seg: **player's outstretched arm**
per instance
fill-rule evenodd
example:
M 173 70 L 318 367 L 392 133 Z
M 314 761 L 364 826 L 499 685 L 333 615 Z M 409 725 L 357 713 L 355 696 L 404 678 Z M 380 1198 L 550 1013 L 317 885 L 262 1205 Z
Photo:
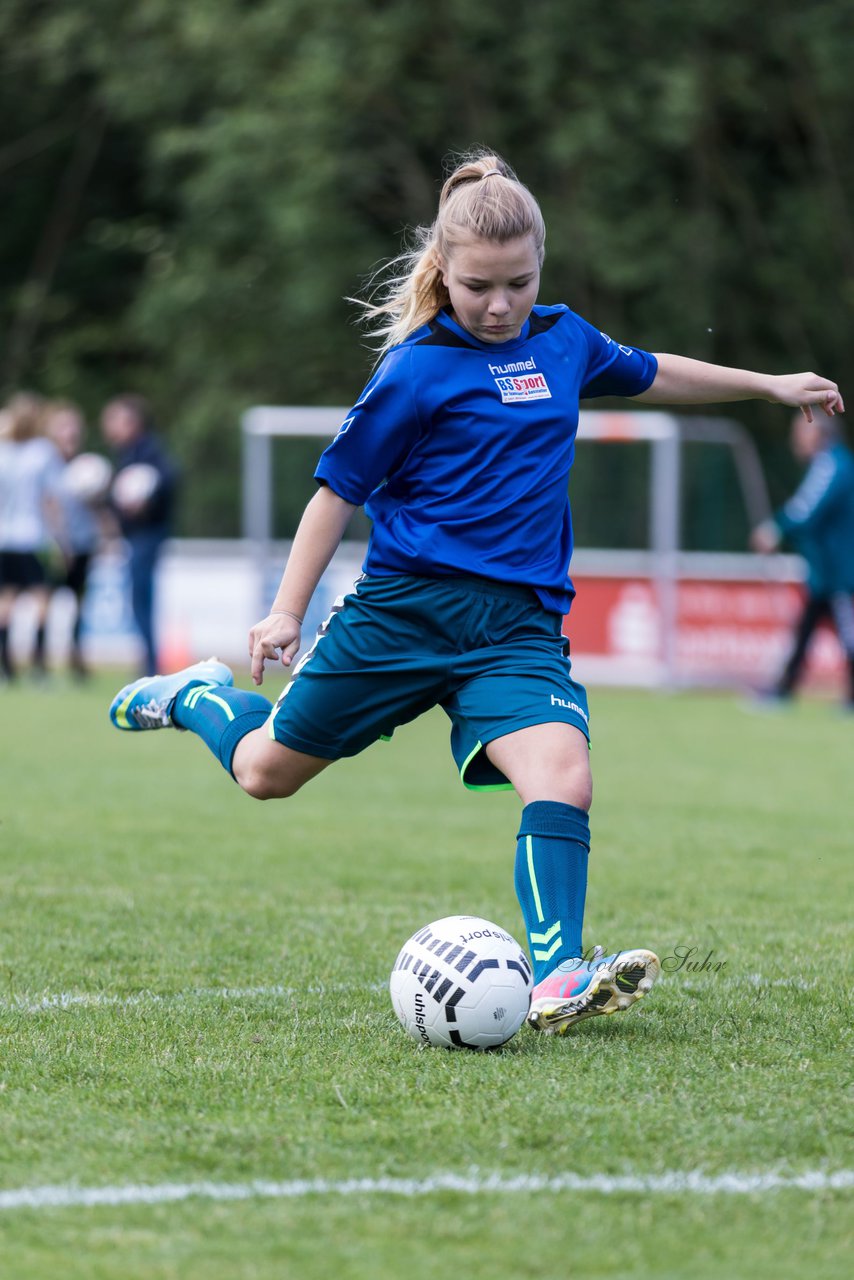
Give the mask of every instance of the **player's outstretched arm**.
M 802 409 L 808 419 L 812 420 L 810 407 L 817 404 L 830 415 L 844 411 L 844 403 L 836 383 L 811 372 L 783 375 L 771 375 L 716 365 L 673 354 L 656 354 L 658 369 L 655 379 L 647 390 L 633 398 L 638 402 L 665 404 L 689 404 L 720 403 L 750 399 L 761 399 Z
M 300 522 L 275 600 L 268 616 L 253 626 L 249 634 L 249 648 L 252 678 L 256 685 L 262 684 L 265 660 L 279 657 L 283 665 L 288 666 L 299 648 L 302 622 L 314 591 L 340 542 L 355 507 L 348 503 L 327 486 L 322 486 L 307 505 Z

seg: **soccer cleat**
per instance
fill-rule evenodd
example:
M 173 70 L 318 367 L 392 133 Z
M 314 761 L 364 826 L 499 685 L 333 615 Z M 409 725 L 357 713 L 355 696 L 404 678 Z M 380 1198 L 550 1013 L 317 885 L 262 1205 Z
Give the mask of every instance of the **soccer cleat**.
M 764 713 L 775 713 L 789 709 L 793 704 L 794 698 L 791 692 L 774 687 L 754 689 L 743 704 L 744 709 L 751 712 Z
M 660 962 L 653 952 L 645 950 L 622 951 L 606 957 L 601 947 L 595 947 L 592 960 L 586 961 L 582 958 L 566 960 L 534 987 L 527 1021 L 531 1027 L 549 1034 L 565 1034 L 570 1027 L 588 1017 L 611 1014 L 629 1008 L 649 991 L 660 974 Z
M 117 728 L 132 731 L 175 727 L 170 713 L 177 695 L 186 688 L 201 685 L 212 687 L 233 685 L 233 675 L 229 667 L 214 658 L 209 658 L 170 675 L 145 677 L 128 684 L 115 696 L 110 708 L 110 719 Z

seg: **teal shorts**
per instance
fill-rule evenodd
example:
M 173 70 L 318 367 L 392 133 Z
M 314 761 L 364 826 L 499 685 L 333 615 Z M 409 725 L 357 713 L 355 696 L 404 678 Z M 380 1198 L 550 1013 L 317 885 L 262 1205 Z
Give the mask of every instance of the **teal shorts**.
M 376 740 L 390 738 L 396 728 L 439 704 L 452 721 L 451 748 L 464 785 L 473 790 L 508 789 L 508 779 L 487 759 L 485 748 L 491 741 L 525 727 L 548 722 L 569 723 L 589 738 L 587 697 L 584 688 L 571 679 L 568 642 L 562 634 L 560 616 L 545 610 L 531 589 L 476 578 L 363 577 L 337 603 L 308 652 L 298 662 L 268 721 L 270 737 L 295 750 L 329 760 L 356 755 Z

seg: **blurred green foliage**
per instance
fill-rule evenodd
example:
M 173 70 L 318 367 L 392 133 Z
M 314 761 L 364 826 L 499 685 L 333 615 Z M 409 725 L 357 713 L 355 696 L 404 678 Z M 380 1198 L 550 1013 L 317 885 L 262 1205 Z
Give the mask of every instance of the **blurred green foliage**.
M 854 86 L 844 53 L 854 33 L 850 6 L 842 0 L 811 3 L 653 0 L 529 0 L 528 4 L 466 0 L 204 0 L 184 6 L 158 0 L 116 6 L 111 0 L 5 0 L 0 12 L 0 193 L 5 217 L 0 259 L 4 391 L 24 385 L 78 399 L 93 419 L 105 396 L 130 387 L 150 395 L 166 438 L 186 469 L 183 533 L 230 534 L 239 530 L 239 412 L 252 403 L 347 403 L 355 397 L 372 364 L 345 300 L 379 261 L 396 253 L 406 227 L 432 219 L 444 160 L 451 152 L 486 143 L 503 153 L 541 200 L 549 229 L 542 300 L 565 301 L 622 340 L 730 364 L 781 371 L 812 367 L 846 384 L 854 286 L 854 168 L 849 138 Z M 788 414 L 775 406 L 739 406 L 735 412 L 761 439 L 776 498 L 793 477 L 784 443 Z

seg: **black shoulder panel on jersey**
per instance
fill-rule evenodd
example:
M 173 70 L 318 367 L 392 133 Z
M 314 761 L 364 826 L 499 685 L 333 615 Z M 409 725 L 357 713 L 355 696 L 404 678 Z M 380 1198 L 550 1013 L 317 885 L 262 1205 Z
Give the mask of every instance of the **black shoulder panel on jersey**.
M 429 323 L 430 333 L 413 344 L 416 345 L 433 345 L 471 350 L 483 350 L 482 346 L 474 342 L 469 343 L 458 334 L 434 320 Z M 529 338 L 548 331 L 556 323 L 568 313 L 563 310 L 542 316 L 533 311 L 529 317 Z
M 462 348 L 469 350 L 478 349 L 475 344 L 467 342 L 457 334 L 434 320 L 430 324 L 430 334 L 418 340 L 412 345 L 432 345 Z
M 565 311 L 560 311 L 545 315 L 540 315 L 535 312 L 531 312 L 530 319 L 529 337 L 548 331 L 556 323 L 568 313 Z

